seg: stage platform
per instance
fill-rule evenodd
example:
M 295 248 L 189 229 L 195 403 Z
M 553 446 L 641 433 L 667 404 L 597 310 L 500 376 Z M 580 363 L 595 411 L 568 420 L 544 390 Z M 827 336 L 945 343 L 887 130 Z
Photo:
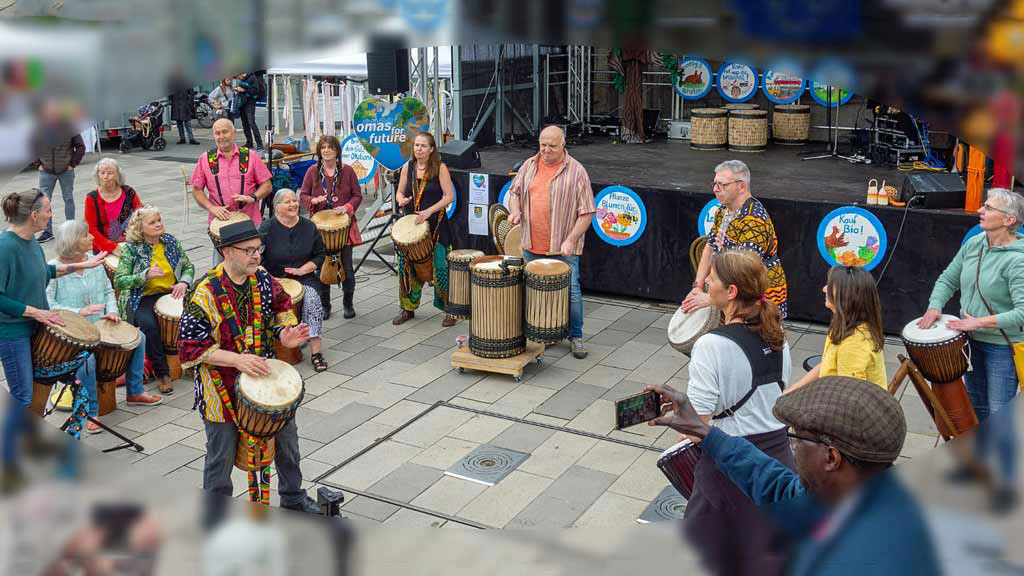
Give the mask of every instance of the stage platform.
M 936 278 L 957 252 L 966 233 L 978 223 L 977 215 L 960 210 L 909 209 L 866 204 L 867 182 L 873 178 L 901 188 L 908 172 L 886 167 L 850 163 L 841 159 L 800 160 L 825 148 L 824 142 L 798 146 L 770 145 L 764 154 L 692 150 L 687 142 L 663 141 L 640 145 L 613 144 L 610 140 L 570 146 L 568 152 L 588 169 L 595 197 L 609 186 L 627 186 L 643 204 L 643 232 L 624 242 L 592 228 L 588 229 L 580 275 L 583 290 L 678 303 L 694 281 L 688 254 L 690 243 L 700 235 L 701 212 L 714 197 L 711 188 L 714 166 L 727 159 L 741 159 L 752 169 L 752 193 L 763 202 L 775 225 L 789 291 L 789 319 L 828 322 L 829 314 L 823 303 L 821 290 L 831 263 L 822 255 L 835 240 L 826 236 L 837 216 L 829 214 L 840 208 L 858 207 L 870 213 L 860 218 L 877 221 L 880 230 L 856 236 L 862 224 L 850 225 L 852 232 L 840 240 L 833 257 L 868 258 L 883 298 L 883 319 L 887 332 L 898 333 L 907 322 L 923 313 Z M 496 251 L 489 237 L 468 234 L 469 173 L 489 173 L 489 203 L 496 203 L 514 165 L 536 153 L 528 147 L 494 147 L 481 151 L 482 168 L 466 171 L 452 170 L 458 198 L 452 218 L 455 248 L 476 248 L 492 254 Z

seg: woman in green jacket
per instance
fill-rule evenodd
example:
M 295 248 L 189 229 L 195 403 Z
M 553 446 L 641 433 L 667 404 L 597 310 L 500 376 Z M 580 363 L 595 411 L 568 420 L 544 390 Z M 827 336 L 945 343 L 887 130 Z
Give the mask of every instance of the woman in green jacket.
M 972 369 L 964 375 L 968 394 L 978 419 L 982 423 L 1009 403 L 1016 396 L 1019 386 L 1011 343 L 1024 342 L 1024 236 L 1017 231 L 1024 220 L 1024 198 L 1008 189 L 992 188 L 988 193 L 985 203 L 979 210 L 980 226 L 984 232 L 966 241 L 950 264 L 938 279 L 929 300 L 929 308 L 917 325 L 922 328 L 930 328 L 941 315 L 941 309 L 956 291 L 960 290 L 960 307 L 962 319 L 948 322 L 947 327 L 968 333 Z M 990 447 L 995 448 L 1002 472 L 1000 484 L 993 493 L 992 506 L 998 510 L 1006 510 L 1015 504 L 1016 461 L 1012 423 L 1009 413 L 977 428 L 975 439 L 979 458 L 985 458 Z M 969 473 L 965 469 L 957 475 L 967 477 Z
M 160 297 L 170 293 L 174 299 L 181 299 L 194 278 L 194 268 L 180 242 L 173 236 L 165 232 L 159 209 L 152 206 L 146 206 L 136 210 L 128 221 L 125 244 L 114 279 L 114 287 L 118 294 L 118 305 L 121 317 L 137 326 L 146 335 L 146 352 L 152 363 L 154 372 L 159 380 L 159 392 L 166 394 L 174 392 L 161 339 L 159 325 L 154 312 L 154 306 Z

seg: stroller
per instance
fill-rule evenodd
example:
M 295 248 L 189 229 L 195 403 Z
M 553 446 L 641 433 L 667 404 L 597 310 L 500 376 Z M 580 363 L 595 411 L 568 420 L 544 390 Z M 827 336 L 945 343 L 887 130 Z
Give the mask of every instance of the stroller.
M 129 121 L 131 126 L 123 135 L 119 148 L 121 153 L 129 153 L 134 146 L 139 146 L 145 150 L 153 149 L 159 151 L 164 150 L 166 146 L 166 141 L 162 136 L 164 103 L 160 101 L 154 101 L 139 108 L 137 116 L 130 116 Z

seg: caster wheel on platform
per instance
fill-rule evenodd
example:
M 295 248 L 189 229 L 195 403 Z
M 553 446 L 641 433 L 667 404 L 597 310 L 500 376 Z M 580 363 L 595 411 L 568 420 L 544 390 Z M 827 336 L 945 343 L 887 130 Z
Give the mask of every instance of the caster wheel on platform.
M 463 374 L 465 371 L 466 370 L 462 367 L 458 367 L 458 373 Z
M 162 137 L 158 137 L 153 143 L 153 149 L 157 151 L 161 151 L 165 149 L 167 144 L 166 140 Z
M 513 379 L 515 383 L 521 383 L 522 379 L 522 377 L 520 376 L 514 376 Z
M 536 359 L 536 363 L 541 364 L 543 363 L 543 358 L 541 357 L 537 357 Z

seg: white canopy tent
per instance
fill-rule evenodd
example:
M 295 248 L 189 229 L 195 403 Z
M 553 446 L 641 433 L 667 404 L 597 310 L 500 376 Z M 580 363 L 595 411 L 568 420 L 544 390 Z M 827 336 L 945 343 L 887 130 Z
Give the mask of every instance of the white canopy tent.
M 364 80 L 367 76 L 366 52 L 363 43 L 350 43 L 322 52 L 313 54 L 282 56 L 271 59 L 271 66 L 266 73 L 274 75 L 338 76 Z M 443 78 L 451 78 L 452 72 L 451 49 L 444 45 L 438 50 L 439 76 Z

